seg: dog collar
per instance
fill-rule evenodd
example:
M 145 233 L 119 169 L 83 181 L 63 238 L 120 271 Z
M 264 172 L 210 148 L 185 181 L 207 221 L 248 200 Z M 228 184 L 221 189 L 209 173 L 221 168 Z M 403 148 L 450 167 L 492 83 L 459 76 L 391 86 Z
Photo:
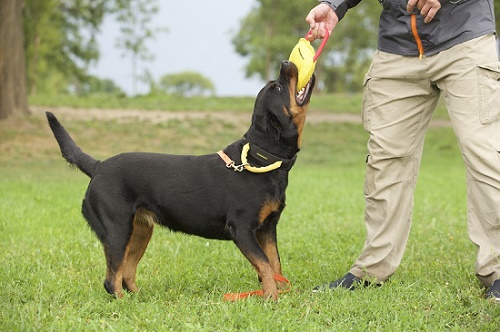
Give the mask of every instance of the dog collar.
M 246 143 L 242 148 L 241 157 L 242 165 L 235 165 L 235 162 L 222 150 L 218 151 L 217 153 L 219 156 L 225 163 L 227 168 L 232 168 L 236 171 L 240 172 L 244 170 L 249 171 L 253 173 L 262 173 L 269 172 L 273 170 L 277 169 L 283 166 L 284 170 L 290 170 L 296 160 L 296 156 L 292 159 L 283 159 L 273 155 L 269 153 L 255 145 L 250 146 L 250 143 Z M 252 166 L 248 163 L 247 159 L 248 153 L 255 158 L 267 163 L 267 166 L 259 167 Z

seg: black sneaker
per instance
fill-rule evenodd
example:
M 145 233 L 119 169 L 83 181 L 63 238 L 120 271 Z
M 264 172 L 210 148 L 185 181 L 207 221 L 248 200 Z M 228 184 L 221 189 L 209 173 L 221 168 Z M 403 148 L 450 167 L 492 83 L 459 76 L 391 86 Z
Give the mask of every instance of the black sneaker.
M 361 279 L 348 272 L 345 276 L 333 282 L 323 284 L 314 288 L 312 292 L 321 292 L 329 290 L 333 290 L 339 288 L 343 288 L 351 290 L 361 287 L 365 287 L 369 285 L 368 281 L 363 282 Z
M 486 292 L 485 297 L 485 298 L 490 299 L 497 303 L 500 303 L 500 279 L 497 279 L 488 289 Z

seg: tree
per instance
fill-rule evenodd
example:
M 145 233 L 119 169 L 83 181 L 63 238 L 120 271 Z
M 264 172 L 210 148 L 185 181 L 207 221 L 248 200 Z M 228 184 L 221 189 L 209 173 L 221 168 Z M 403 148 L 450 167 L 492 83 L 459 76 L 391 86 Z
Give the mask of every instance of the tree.
M 258 4 L 241 22 L 240 29 L 234 37 L 232 41 L 237 52 L 249 59 L 246 69 L 246 75 L 250 77 L 255 75 L 265 80 L 269 80 L 275 77 L 281 60 L 288 59 L 290 53 L 299 38 L 304 37 L 309 28 L 305 20 L 308 10 L 312 7 L 299 0 L 258 0 Z M 364 1 L 348 14 L 337 27 L 334 34 L 325 47 L 316 67 L 316 72 L 319 82 L 318 87 L 326 91 L 355 90 L 361 85 L 362 81 L 359 77 L 359 72 L 367 71 L 370 55 L 376 47 L 377 37 L 376 27 L 381 7 L 377 1 Z M 312 43 L 317 50 L 319 41 Z M 342 43 L 334 42 L 342 39 Z
M 293 46 L 297 43 L 299 37 L 305 35 L 308 29 L 307 25 L 304 21 L 306 7 L 302 1 L 294 0 L 257 0 L 258 5 L 252 9 L 248 15 L 241 21 L 240 28 L 232 40 L 234 46 L 237 53 L 249 59 L 246 69 L 246 77 L 256 76 L 266 81 L 275 77 L 282 60 L 288 59 Z
M 117 9 L 106 0 L 95 0 L 91 1 L 79 0 L 73 1 L 51 0 L 26 0 L 26 5 L 23 12 L 25 35 L 25 45 L 28 74 L 28 85 L 29 93 L 36 94 L 41 87 L 41 92 L 67 92 L 70 86 L 75 92 L 80 92 L 82 86 L 89 78 L 87 74 L 88 66 L 100 56 L 95 37 L 105 16 Z M 53 85 L 47 84 L 54 81 Z
M 12 115 L 20 115 L 29 113 L 26 89 L 26 76 L 23 40 L 24 40 L 22 20 L 22 11 L 25 0 L 0 0 L 0 119 L 4 119 Z
M 209 93 L 211 95 L 215 95 L 215 88 L 212 82 L 201 74 L 200 73 L 187 71 L 182 73 L 165 75 L 160 78 L 160 90 L 161 90 L 169 94 L 173 94 L 186 97 L 199 96 Z
M 120 96 L 125 96 L 125 94 L 112 80 L 108 79 L 101 79 L 97 77 L 93 76 L 89 76 L 87 80 L 81 87 L 81 93 L 85 95 L 86 94 L 102 94 Z
M 139 78 L 137 71 L 138 60 L 146 61 L 154 59 L 152 55 L 145 46 L 146 41 L 154 37 L 156 32 L 166 30 L 163 28 L 151 28 L 149 25 L 152 16 L 158 12 L 159 8 L 156 0 L 130 0 L 129 4 L 118 12 L 117 21 L 122 24 L 120 30 L 123 34 L 117 43 L 117 47 L 124 49 L 122 55 L 130 54 L 132 71 L 132 94 L 136 95 L 136 83 Z
M 0 119 L 16 114 L 28 114 L 27 92 L 35 93 L 43 89 L 43 92 L 66 92 L 71 91 L 82 92 L 91 78 L 87 73 L 88 65 L 100 57 L 95 38 L 105 15 L 120 13 L 128 8 L 131 0 L 71 0 L 0 0 Z

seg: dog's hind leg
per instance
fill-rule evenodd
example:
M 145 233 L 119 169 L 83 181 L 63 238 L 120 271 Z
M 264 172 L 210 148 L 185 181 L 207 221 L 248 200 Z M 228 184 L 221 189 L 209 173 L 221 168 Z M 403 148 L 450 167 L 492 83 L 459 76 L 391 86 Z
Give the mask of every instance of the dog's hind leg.
M 108 293 L 117 297 L 123 297 L 122 289 L 123 269 L 123 264 L 128 242 L 132 231 L 132 216 L 125 214 L 116 213 L 116 204 L 109 203 L 108 199 L 94 195 L 88 191 L 82 206 L 82 212 L 92 230 L 94 231 L 103 246 L 106 262 L 106 277 L 104 283 L 104 287 Z M 113 206 L 114 213 L 106 213 L 106 206 Z
M 126 229 L 122 228 L 115 228 L 110 230 L 109 236 L 103 244 L 107 266 L 106 278 L 104 282 L 104 286 L 107 292 L 119 298 L 123 297 L 122 289 L 123 281 L 123 275 L 125 264 L 125 258 L 128 254 L 129 249 L 128 241 L 132 231 L 131 222 L 127 224 Z
M 156 217 L 153 213 L 147 210 L 139 208 L 136 213 L 133 222 L 133 229 L 127 246 L 126 255 L 123 266 L 123 278 L 122 282 L 123 288 L 130 292 L 138 292 L 139 290 L 136 284 L 136 275 L 137 265 L 143 256 L 151 238 L 152 237 L 154 225 Z
M 122 289 L 123 279 L 123 275 L 125 264 L 125 258 L 130 250 L 129 242 L 132 232 L 132 225 L 133 215 L 117 213 L 113 215 L 113 219 L 106 217 L 101 213 L 101 218 L 99 219 L 106 230 L 106 234 L 99 236 L 103 245 L 107 267 L 106 278 L 104 282 L 104 286 L 107 292 L 119 298 L 123 297 Z

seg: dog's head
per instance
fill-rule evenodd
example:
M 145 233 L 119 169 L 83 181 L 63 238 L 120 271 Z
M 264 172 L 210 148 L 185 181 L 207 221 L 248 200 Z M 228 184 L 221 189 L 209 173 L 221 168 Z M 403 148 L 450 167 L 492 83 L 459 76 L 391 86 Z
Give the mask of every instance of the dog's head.
M 252 124 L 246 136 L 250 141 L 254 138 L 258 140 L 260 144 L 266 144 L 261 148 L 268 149 L 268 151 L 281 157 L 288 158 L 300 149 L 302 133 L 311 96 L 315 82 L 315 76 L 313 75 L 307 85 L 300 91 L 297 90 L 298 70 L 295 64 L 289 61 L 283 61 L 281 64 L 280 74 L 277 80 L 268 82 L 264 88 L 260 91 L 256 98 L 252 120 Z M 283 153 L 289 154 L 285 157 Z

